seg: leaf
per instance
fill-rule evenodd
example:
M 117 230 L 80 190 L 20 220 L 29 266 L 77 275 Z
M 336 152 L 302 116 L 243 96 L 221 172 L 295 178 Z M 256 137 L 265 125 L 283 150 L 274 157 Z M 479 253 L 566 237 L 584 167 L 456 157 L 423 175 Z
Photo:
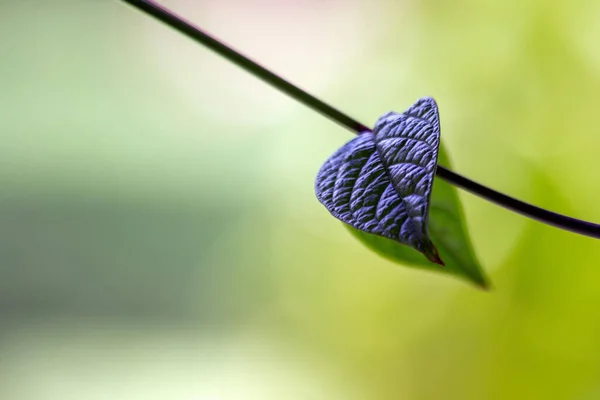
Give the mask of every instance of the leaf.
M 444 149 L 440 147 L 440 129 L 437 105 L 433 99 L 425 98 L 418 101 L 402 114 L 391 112 L 384 115 L 377 122 L 373 131 L 363 133 L 344 145 L 325 162 L 317 176 L 315 187 L 317 198 L 334 216 L 347 224 L 352 234 L 368 247 L 388 259 L 415 267 L 449 273 L 466 278 L 483 287 L 487 284 L 466 233 L 462 208 L 455 188 L 443 181 L 434 179 L 438 158 L 445 166 L 450 164 Z
M 474 253 L 465 227 L 463 210 L 456 189 L 450 184 L 442 180 L 434 180 L 429 213 L 429 229 L 431 237 L 445 263 L 445 267 L 441 268 L 429 262 L 417 252 L 411 248 L 389 239 L 362 231 L 345 224 L 351 233 L 368 248 L 389 260 L 408 266 L 451 274 L 464 278 L 483 288 L 488 288 L 489 284 Z M 441 144 L 438 159 L 442 165 L 449 167 L 450 163 Z
M 342 147 L 324 164 L 317 177 L 316 186 L 317 197 L 335 217 L 358 229 L 392 239 L 421 251 L 430 261 L 444 265 L 428 235 L 428 223 L 429 201 L 436 167 L 439 142 L 439 125 L 437 121 L 437 109 L 432 99 L 422 99 L 403 114 L 390 112 L 379 119 L 373 132 L 363 133 Z

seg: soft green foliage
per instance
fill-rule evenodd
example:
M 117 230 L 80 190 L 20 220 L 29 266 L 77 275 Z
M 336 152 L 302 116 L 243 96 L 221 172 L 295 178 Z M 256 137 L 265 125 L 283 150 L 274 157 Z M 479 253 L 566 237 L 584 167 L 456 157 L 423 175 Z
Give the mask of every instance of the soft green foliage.
M 445 263 L 444 267 L 429 261 L 421 254 L 412 248 L 389 239 L 353 228 L 349 225 L 344 224 L 354 236 L 370 249 L 388 259 L 407 266 L 447 273 L 466 279 L 483 288 L 488 288 L 488 283 L 472 247 L 468 234 L 462 206 L 455 187 L 436 177 L 434 184 L 430 201 L 429 222 L 429 233 L 440 254 L 441 258 Z M 451 168 L 450 161 L 444 146 L 440 143 L 438 158 L 438 164 Z

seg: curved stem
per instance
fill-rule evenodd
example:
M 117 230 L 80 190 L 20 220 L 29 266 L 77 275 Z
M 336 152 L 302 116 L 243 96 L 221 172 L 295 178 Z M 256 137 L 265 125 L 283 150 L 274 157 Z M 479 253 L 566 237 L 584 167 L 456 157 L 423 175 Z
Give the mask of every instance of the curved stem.
M 496 204 L 527 217 L 534 219 L 540 222 L 583 235 L 600 239 L 600 225 L 566 216 L 529 204 L 499 192 L 473 181 L 454 172 L 448 169 L 438 166 L 437 171 L 437 176 L 458 187 Z
M 304 91 L 218 40 L 152 0 L 122 0 L 153 17 L 208 48 L 293 98 L 357 134 L 366 131 L 371 131 L 368 127 Z M 600 225 L 555 213 L 521 201 L 489 188 L 460 175 L 442 166 L 437 166 L 437 176 L 456 186 L 487 200 L 528 217 L 553 226 L 576 233 L 600 239 Z

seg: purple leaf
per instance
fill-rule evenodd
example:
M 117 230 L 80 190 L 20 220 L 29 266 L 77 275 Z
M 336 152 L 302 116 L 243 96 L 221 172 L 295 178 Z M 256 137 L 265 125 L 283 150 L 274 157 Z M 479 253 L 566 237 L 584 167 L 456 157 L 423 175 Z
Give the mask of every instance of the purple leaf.
M 412 247 L 425 255 L 432 262 L 443 265 L 436 247 L 430 239 L 428 231 L 429 204 L 437 163 L 440 134 L 439 118 L 435 101 L 429 97 L 418 101 L 402 114 L 391 112 L 384 115 L 377 122 L 373 131 L 363 133 L 343 146 L 326 161 L 317 175 L 315 187 L 317 198 L 335 217 L 359 230 L 384 237 Z

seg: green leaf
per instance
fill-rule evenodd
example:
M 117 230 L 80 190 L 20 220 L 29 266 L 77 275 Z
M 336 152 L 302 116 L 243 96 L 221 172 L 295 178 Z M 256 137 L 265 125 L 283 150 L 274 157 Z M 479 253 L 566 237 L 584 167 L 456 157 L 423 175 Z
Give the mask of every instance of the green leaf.
M 377 122 L 373 131 L 363 133 L 343 146 L 326 161 L 317 175 L 315 190 L 319 201 L 337 218 L 344 222 L 354 236 L 369 248 L 388 259 L 410 266 L 452 274 L 468 280 L 482 287 L 487 288 L 487 282 L 475 255 L 467 233 L 462 207 L 456 189 L 445 181 L 434 179 L 437 162 L 449 167 L 449 161 L 446 151 L 441 146 L 438 110 L 434 100 L 424 97 L 402 114 L 390 112 L 381 117 Z
M 489 288 L 489 283 L 474 252 L 467 230 L 463 209 L 456 188 L 450 184 L 440 179 L 435 179 L 430 201 L 429 220 L 429 233 L 440 254 L 445 263 L 445 267 L 441 267 L 426 260 L 420 253 L 409 247 L 387 238 L 359 230 L 347 224 L 344 224 L 354 236 L 367 247 L 388 260 L 407 266 L 428 270 L 451 274 L 467 280 L 485 289 Z M 439 163 L 450 169 L 451 166 L 449 159 L 441 142 L 438 158 Z

